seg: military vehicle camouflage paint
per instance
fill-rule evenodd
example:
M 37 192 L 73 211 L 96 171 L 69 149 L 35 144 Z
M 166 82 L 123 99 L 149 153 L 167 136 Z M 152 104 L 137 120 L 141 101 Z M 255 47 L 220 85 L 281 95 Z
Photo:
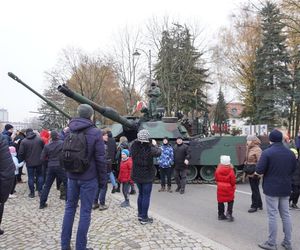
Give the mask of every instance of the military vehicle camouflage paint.
M 85 103 L 90 105 L 98 112 L 104 116 L 119 123 L 114 124 L 110 126 L 113 136 L 117 138 L 124 135 L 131 141 L 136 139 L 137 133 L 139 129 L 146 129 L 149 131 L 151 138 L 161 141 L 164 137 L 168 137 L 173 145 L 175 142 L 176 138 L 180 136 L 184 138 L 184 143 L 190 144 L 191 157 L 188 172 L 188 181 L 194 180 L 199 175 L 203 180 L 210 181 L 214 180 L 214 175 L 215 169 L 219 162 L 221 154 L 230 155 L 232 163 L 236 168 L 237 172 L 242 170 L 242 166 L 245 158 L 246 146 L 246 136 L 216 136 L 204 138 L 195 138 L 189 137 L 188 133 L 185 127 L 179 123 L 175 117 L 164 117 L 160 120 L 153 121 L 144 119 L 144 117 L 138 117 L 120 116 L 116 111 L 109 107 L 102 107 L 68 88 L 66 85 L 60 85 L 58 90 L 79 103 Z

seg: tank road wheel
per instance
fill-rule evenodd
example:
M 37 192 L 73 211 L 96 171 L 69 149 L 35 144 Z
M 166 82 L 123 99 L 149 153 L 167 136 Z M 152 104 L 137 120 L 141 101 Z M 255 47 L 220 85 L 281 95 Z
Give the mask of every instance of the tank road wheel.
M 197 167 L 195 166 L 188 166 L 187 171 L 187 181 L 191 181 L 195 179 L 197 176 Z
M 209 166 L 202 166 L 200 169 L 200 175 L 203 180 L 208 181 L 213 181 L 214 179 L 214 175 L 216 168 L 215 166 L 211 166 L 207 165 Z

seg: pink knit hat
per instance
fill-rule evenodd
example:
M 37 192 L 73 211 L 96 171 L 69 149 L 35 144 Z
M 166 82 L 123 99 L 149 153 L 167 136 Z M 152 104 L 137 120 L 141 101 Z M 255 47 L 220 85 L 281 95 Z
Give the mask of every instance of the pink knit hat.
M 11 154 L 14 153 L 16 153 L 16 148 L 14 146 L 10 146 L 9 149 Z

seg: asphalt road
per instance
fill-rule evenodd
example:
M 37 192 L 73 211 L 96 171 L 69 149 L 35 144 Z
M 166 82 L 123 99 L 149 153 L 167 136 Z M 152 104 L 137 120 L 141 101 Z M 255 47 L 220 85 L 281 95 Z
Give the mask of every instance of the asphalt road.
M 217 221 L 217 212 L 216 189 L 215 185 L 203 184 L 193 184 L 187 185 L 185 194 L 181 195 L 178 193 L 157 192 L 161 185 L 155 184 L 153 188 L 150 208 L 150 212 L 157 214 L 194 232 L 202 235 L 226 246 L 234 250 L 251 250 L 260 249 L 257 244 L 267 239 L 268 234 L 267 214 L 265 209 L 251 214 L 247 212 L 250 205 L 251 196 L 249 183 L 237 184 L 233 214 L 235 218 L 235 222 Z M 300 211 L 291 210 L 292 221 L 293 225 L 293 249 L 300 250 Z M 278 235 L 277 237 L 278 249 L 282 249 L 279 243 L 283 240 L 282 224 L 278 218 Z M 136 202 L 136 195 L 130 197 L 131 202 Z M 173 189 L 176 187 L 173 184 Z M 265 206 L 263 194 L 263 201 Z

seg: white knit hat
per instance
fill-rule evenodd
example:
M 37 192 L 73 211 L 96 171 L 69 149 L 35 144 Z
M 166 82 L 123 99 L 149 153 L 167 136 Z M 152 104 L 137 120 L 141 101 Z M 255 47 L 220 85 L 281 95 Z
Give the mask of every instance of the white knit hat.
M 149 139 L 150 135 L 148 131 L 149 130 L 143 129 L 139 131 L 137 135 L 138 141 L 143 142 L 149 142 Z
M 221 155 L 220 158 L 220 163 L 224 165 L 230 165 L 231 164 L 230 160 L 231 162 L 230 156 L 226 155 Z

